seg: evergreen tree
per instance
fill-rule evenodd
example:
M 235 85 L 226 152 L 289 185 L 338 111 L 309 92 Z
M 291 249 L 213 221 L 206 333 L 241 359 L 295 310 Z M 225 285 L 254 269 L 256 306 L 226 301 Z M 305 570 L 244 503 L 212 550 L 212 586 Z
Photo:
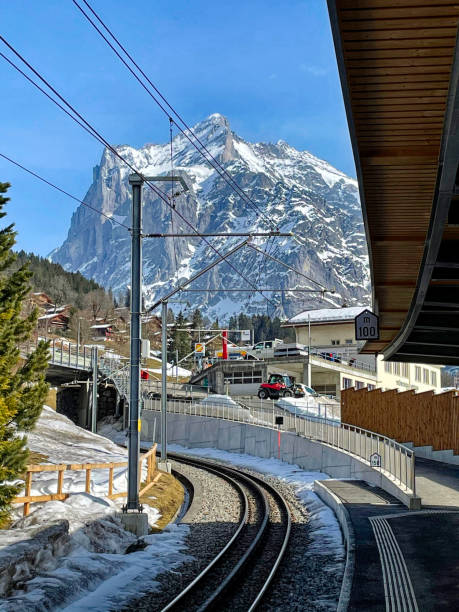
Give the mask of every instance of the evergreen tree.
M 192 324 L 192 329 L 203 329 L 204 325 L 202 314 L 198 308 L 197 308 L 193 311 L 191 320 Z M 192 332 L 192 338 L 193 342 L 198 342 L 198 339 L 200 336 L 199 332 Z
M 48 354 L 48 343 L 40 342 L 37 349 L 25 361 L 21 361 L 19 345 L 27 340 L 36 322 L 37 316 L 36 310 L 25 317 L 21 316 L 23 302 L 30 290 L 29 281 L 31 274 L 26 265 L 11 271 L 16 256 L 12 251 L 16 235 L 12 224 L 0 230 L 0 522 L 4 521 L 8 514 L 11 501 L 17 494 L 21 487 L 7 483 L 13 480 L 25 469 L 28 453 L 26 446 L 27 439 L 18 434 L 19 430 L 28 431 L 32 429 L 39 416 L 46 397 L 48 387 L 44 379 Z M 9 198 L 2 196 L 9 188 L 9 183 L 0 183 L 0 219 L 6 215 L 2 210 Z
M 175 320 L 175 328 L 173 332 L 171 347 L 172 353 L 171 357 L 175 362 L 176 352 L 177 350 L 179 359 L 180 360 L 191 352 L 191 338 L 188 331 L 182 331 L 187 324 L 187 320 L 181 310 Z

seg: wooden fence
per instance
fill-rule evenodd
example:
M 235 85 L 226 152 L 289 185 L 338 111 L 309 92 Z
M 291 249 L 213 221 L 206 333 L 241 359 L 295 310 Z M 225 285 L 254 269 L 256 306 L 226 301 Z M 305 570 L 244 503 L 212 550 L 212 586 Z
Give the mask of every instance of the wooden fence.
M 365 388 L 358 390 L 351 388 L 341 392 L 341 419 L 343 423 L 347 423 L 376 432 L 401 442 L 411 442 L 416 446 L 432 446 L 434 450 L 453 450 L 455 454 L 459 454 L 459 397 L 455 391 L 450 391 L 436 395 L 431 391 L 416 393 L 412 390 L 400 392 L 396 390 L 383 391 L 379 389 L 369 391 Z
M 86 472 L 85 483 L 85 492 L 90 494 L 91 478 L 91 472 L 95 469 L 108 469 L 108 489 L 106 497 L 113 499 L 127 496 L 127 492 L 123 492 L 113 493 L 113 487 L 114 469 L 128 467 L 128 461 L 123 462 L 101 463 L 73 464 L 62 464 L 28 465 L 26 469 L 25 486 L 24 496 L 20 496 L 13 499 L 13 503 L 24 504 L 23 511 L 23 516 L 28 516 L 31 503 L 44 502 L 67 499 L 73 493 L 77 491 L 63 492 L 64 476 L 65 471 L 78 471 L 83 470 Z M 31 495 L 32 477 L 34 473 L 44 472 L 57 471 L 57 490 L 55 494 L 41 495 Z M 147 476 L 144 487 L 139 491 L 139 495 L 143 495 L 147 491 L 157 482 L 161 475 L 161 472 L 155 475 L 156 469 L 156 451 L 157 445 L 155 444 L 148 452 L 141 456 L 139 463 L 139 479 L 141 472 L 142 463 L 145 459 L 147 463 Z

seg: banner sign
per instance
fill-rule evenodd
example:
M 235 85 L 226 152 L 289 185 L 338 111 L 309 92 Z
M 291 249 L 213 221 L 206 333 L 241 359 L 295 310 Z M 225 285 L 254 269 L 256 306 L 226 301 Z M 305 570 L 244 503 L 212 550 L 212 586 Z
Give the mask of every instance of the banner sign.
M 201 356 L 205 356 L 205 344 L 203 343 L 195 343 L 195 354 Z

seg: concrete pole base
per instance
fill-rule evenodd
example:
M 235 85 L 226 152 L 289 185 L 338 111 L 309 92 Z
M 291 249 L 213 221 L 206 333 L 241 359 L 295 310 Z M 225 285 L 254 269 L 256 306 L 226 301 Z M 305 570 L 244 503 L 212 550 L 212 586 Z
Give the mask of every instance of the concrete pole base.
M 161 461 L 160 459 L 157 466 L 159 471 L 165 472 L 169 474 L 171 474 L 172 467 L 170 461 Z
M 117 519 L 118 517 L 123 525 L 124 529 L 132 533 L 138 537 L 146 536 L 149 532 L 148 520 L 148 516 L 146 513 L 132 512 L 130 513 L 117 513 Z

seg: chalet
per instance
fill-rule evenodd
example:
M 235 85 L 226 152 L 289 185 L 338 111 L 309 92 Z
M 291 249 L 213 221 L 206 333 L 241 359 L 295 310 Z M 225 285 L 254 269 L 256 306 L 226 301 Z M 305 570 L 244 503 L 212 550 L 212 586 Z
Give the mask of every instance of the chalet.
M 68 307 L 59 307 L 53 312 L 49 312 L 39 317 L 37 322 L 38 328 L 47 332 L 50 331 L 63 331 L 67 330 L 69 323 L 69 318 Z
M 104 323 L 102 324 L 96 324 L 91 326 L 92 336 L 92 340 L 106 339 L 111 338 L 114 332 L 117 331 L 116 327 L 110 323 Z

